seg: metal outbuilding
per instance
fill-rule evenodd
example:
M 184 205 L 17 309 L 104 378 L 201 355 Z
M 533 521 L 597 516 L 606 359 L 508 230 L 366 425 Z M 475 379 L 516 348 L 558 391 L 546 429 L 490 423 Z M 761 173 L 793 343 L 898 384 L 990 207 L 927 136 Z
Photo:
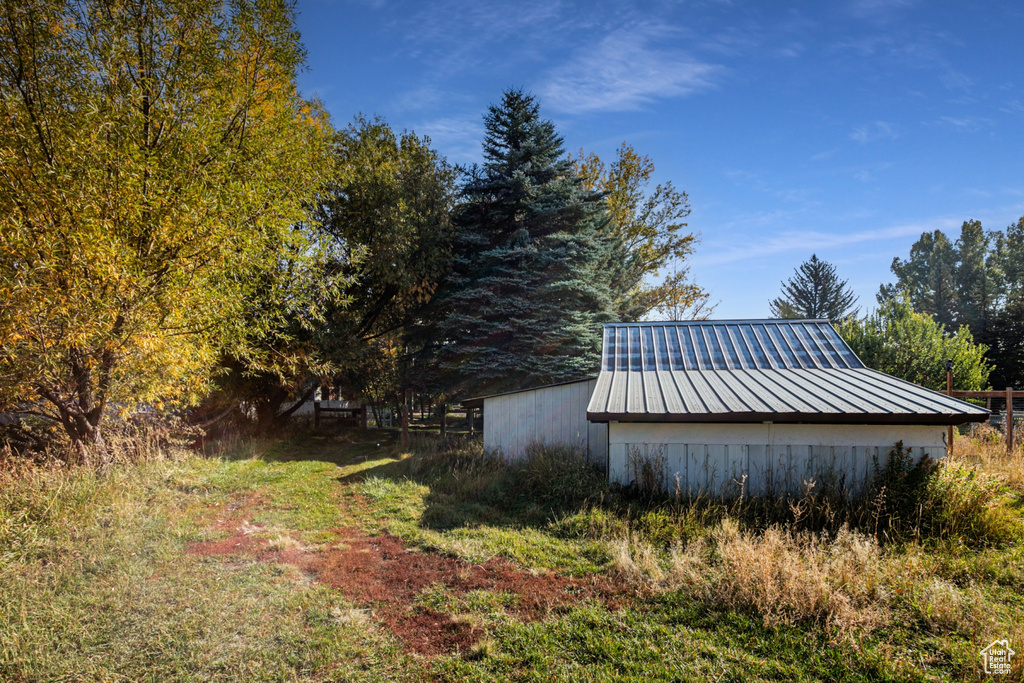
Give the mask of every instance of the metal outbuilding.
M 470 410 L 482 408 L 484 413 L 484 448 L 491 451 L 500 451 L 507 457 L 514 459 L 523 455 L 525 449 L 532 444 L 564 445 L 581 448 L 592 461 L 603 465 L 607 463 L 608 424 L 587 421 L 587 407 L 598 379 L 592 377 L 576 381 L 565 382 L 488 396 L 462 400 L 462 406 Z
M 808 481 L 833 477 L 854 492 L 866 484 L 876 463 L 882 465 L 898 440 L 915 453 L 937 458 L 946 455 L 945 426 L 985 420 L 989 411 L 865 367 L 827 320 L 730 320 L 718 321 L 620 323 L 605 325 L 600 375 L 594 380 L 585 380 L 590 391 L 584 419 L 592 425 L 606 425 L 606 465 L 610 479 L 625 485 L 651 474 L 652 465 L 665 485 L 689 492 L 761 492 L 799 489 Z M 566 410 L 536 407 L 539 388 L 506 394 L 493 404 L 498 417 L 491 419 L 492 397 L 473 399 L 485 408 L 485 447 L 518 453 L 525 440 L 543 441 L 550 430 L 545 423 Z M 594 433 L 588 431 L 590 451 L 595 452 Z

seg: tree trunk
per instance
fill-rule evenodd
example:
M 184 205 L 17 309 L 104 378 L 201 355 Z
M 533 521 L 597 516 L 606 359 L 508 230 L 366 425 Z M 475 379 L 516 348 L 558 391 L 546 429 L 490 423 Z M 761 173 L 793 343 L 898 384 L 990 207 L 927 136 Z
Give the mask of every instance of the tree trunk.
M 73 452 L 77 457 L 79 464 L 86 464 L 95 457 L 96 462 L 101 465 L 107 454 L 107 448 L 102 435 L 101 424 L 103 413 L 103 405 L 90 405 L 90 393 L 79 391 L 79 401 L 65 398 L 58 392 L 44 386 L 38 386 L 37 390 L 40 396 L 56 408 L 60 422 L 70 440 Z M 82 378 L 78 377 L 76 382 L 78 390 L 82 388 Z M 88 375 L 87 369 L 82 373 Z M 87 375 L 83 381 L 88 382 Z
M 257 426 L 257 430 L 262 433 L 267 433 L 273 430 L 278 424 L 278 412 L 288 397 L 288 392 L 282 388 L 277 388 L 267 397 L 256 405 Z
M 309 389 L 295 404 L 278 415 L 276 419 L 280 423 L 289 418 L 312 396 L 316 389 L 315 384 L 313 388 Z

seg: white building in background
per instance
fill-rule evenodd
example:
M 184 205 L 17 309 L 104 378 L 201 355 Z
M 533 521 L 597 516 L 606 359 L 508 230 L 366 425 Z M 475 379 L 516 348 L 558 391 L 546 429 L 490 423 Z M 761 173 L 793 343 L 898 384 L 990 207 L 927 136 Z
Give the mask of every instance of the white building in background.
M 584 449 L 591 461 L 606 466 L 608 453 L 608 424 L 587 421 L 587 408 L 598 378 L 588 378 L 581 380 L 537 387 L 519 391 L 465 400 L 461 403 L 468 410 L 483 408 L 484 420 L 484 449 L 502 452 L 506 457 L 514 459 L 522 456 L 526 447 L 533 443 L 567 445 Z
M 944 457 L 946 426 L 987 420 L 989 411 L 867 368 L 826 320 L 744 320 L 736 321 L 655 322 L 606 324 L 599 377 L 463 401 L 467 408 L 483 407 L 485 447 L 515 459 L 532 442 L 575 444 L 585 447 L 594 461 L 603 464 L 611 481 L 627 485 L 642 477 L 653 477 L 663 485 L 692 493 L 764 492 L 800 489 L 807 481 L 834 477 L 853 492 L 865 485 L 876 461 L 882 465 L 898 440 L 915 456 Z

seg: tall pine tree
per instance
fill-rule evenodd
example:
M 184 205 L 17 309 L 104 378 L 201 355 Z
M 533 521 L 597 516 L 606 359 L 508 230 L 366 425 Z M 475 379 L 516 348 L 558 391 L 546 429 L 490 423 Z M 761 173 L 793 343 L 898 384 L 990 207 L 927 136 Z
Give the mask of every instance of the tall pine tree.
M 958 306 L 956 319 L 959 324 L 968 326 L 975 335 L 984 336 L 995 314 L 997 301 L 1000 293 L 1000 273 L 991 254 L 993 235 L 984 231 L 980 221 L 972 220 L 963 222 L 960 237 L 956 243 L 957 262 L 955 272 Z
M 781 318 L 826 318 L 835 322 L 858 311 L 853 306 L 857 298 L 849 288 L 846 280 L 839 280 L 834 266 L 812 254 L 811 259 L 800 265 L 788 282 L 782 282 L 782 296 L 771 301 L 769 307 L 772 315 Z
M 1024 218 L 1002 231 L 985 232 L 978 220 L 968 220 L 962 224 L 960 236 L 954 244 L 940 231 L 925 233 L 912 245 L 908 260 L 894 259 L 892 269 L 897 278 L 895 283 L 883 285 L 878 296 L 881 305 L 905 292 L 917 312 L 931 315 L 950 329 L 967 326 L 976 340 L 990 348 L 986 356 L 996 365 L 990 378 L 994 386 L 1021 385 L 1024 380 L 1024 317 Z
M 956 246 L 941 231 L 937 230 L 931 233 L 923 233 L 918 241 L 911 247 L 910 256 L 906 261 L 894 257 L 891 269 L 898 279 L 898 287 L 883 287 L 879 298 L 886 299 L 891 298 L 901 290 L 906 291 L 916 311 L 932 315 L 939 323 L 953 328 L 956 324 L 959 301 L 956 278 L 957 260 Z
M 608 219 L 601 193 L 587 190 L 565 155 L 562 142 L 550 121 L 542 119 L 535 98 L 518 90 L 510 90 L 485 115 L 486 134 L 483 143 L 484 165 L 471 170 L 456 211 L 453 271 L 435 295 L 418 331 L 425 345 L 423 382 L 451 397 L 465 392 L 488 393 L 582 377 L 597 370 L 601 343 L 601 322 L 611 319 L 612 299 L 597 266 L 610 247 L 605 226 Z

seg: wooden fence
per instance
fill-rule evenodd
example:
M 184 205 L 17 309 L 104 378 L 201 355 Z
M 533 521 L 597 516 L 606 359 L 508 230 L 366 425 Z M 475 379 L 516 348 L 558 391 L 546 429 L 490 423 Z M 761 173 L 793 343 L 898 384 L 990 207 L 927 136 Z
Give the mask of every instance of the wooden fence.
M 325 413 L 340 414 L 342 422 L 365 429 L 367 428 L 367 409 L 365 405 L 338 407 L 331 407 L 327 401 L 328 405 L 322 405 L 320 401 L 314 401 L 314 423 L 316 427 L 320 426 L 321 415 Z
M 1005 421 L 1005 438 L 1007 454 L 1011 454 L 1014 446 L 1013 413 L 1013 401 L 1015 397 L 1020 398 L 1024 397 L 1024 391 L 1014 391 L 1010 386 L 1003 391 L 957 391 L 947 390 L 946 394 L 956 398 L 982 398 L 987 399 L 989 409 L 991 409 L 991 398 L 1004 398 L 1006 402 Z M 952 449 L 952 437 L 954 429 L 950 428 L 949 437 L 949 448 Z

